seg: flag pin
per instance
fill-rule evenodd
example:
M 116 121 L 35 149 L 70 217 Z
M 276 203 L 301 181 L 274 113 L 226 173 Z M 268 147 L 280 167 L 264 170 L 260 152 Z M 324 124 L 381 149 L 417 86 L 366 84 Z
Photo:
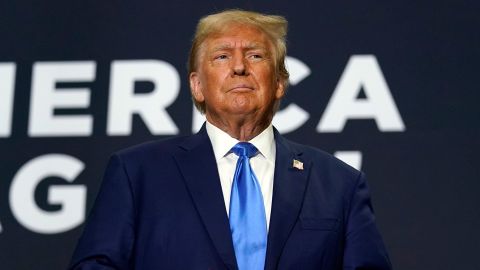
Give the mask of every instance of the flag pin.
M 303 170 L 304 169 L 303 164 L 304 163 L 298 160 L 294 159 L 293 162 L 293 167 L 299 170 Z

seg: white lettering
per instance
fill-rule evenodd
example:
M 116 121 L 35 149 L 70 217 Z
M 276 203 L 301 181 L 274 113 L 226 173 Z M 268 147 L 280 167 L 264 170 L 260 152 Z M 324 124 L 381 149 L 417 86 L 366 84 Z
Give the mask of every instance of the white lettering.
M 200 111 L 197 110 L 195 106 L 193 106 L 192 123 L 192 132 L 195 133 L 199 131 L 206 119 L 205 115 L 201 114 Z
M 354 168 L 358 170 L 360 170 L 362 165 L 362 153 L 359 151 L 335 151 L 334 156 L 346 163 Z
M 349 119 L 375 119 L 377 125 L 380 131 L 386 132 L 395 131 L 404 131 L 405 127 L 403 122 L 375 56 L 371 55 L 355 55 L 350 58 L 337 86 L 317 127 L 317 132 L 341 132 Z M 365 100 L 356 98 L 363 88 L 365 95 Z
M 156 60 L 121 60 L 123 61 L 113 61 L 111 71 L 111 79 L 107 129 L 107 135 L 130 135 L 132 132 L 132 122 L 133 114 L 140 115 L 152 134 L 156 135 L 177 134 L 178 129 L 165 109 L 172 104 L 178 95 L 180 88 L 180 80 L 179 75 L 175 68 L 170 64 L 164 61 Z M 148 81 L 154 83 L 154 89 L 148 93 L 135 93 L 135 81 Z
M 84 168 L 84 164 L 77 159 L 67 155 L 61 154 L 48 154 L 33 159 L 20 168 L 12 181 L 9 200 L 12 212 L 16 219 L 25 227 L 30 230 L 38 233 L 51 234 L 64 232 L 82 224 L 85 218 L 86 196 L 86 187 L 83 185 L 71 185 L 53 186 L 48 189 L 48 202 L 51 204 L 61 204 L 61 210 L 53 212 L 43 210 L 36 204 L 34 196 L 36 188 L 41 181 L 48 177 L 59 177 L 64 179 L 68 182 L 73 182 Z
M 291 132 L 297 129 L 305 123 L 310 117 L 308 112 L 307 112 L 297 105 L 292 103 L 282 110 L 279 110 L 275 115 L 272 121 L 274 126 L 277 128 L 280 133 L 286 133 Z M 285 60 L 285 64 L 290 74 L 289 81 L 290 85 L 296 85 L 311 74 L 309 67 L 304 63 L 298 59 L 290 56 L 287 56 Z
M 0 137 L 9 137 L 11 134 L 11 130 L 13 111 L 14 95 L 14 91 L 15 75 L 16 67 L 15 63 L 2 63 L 0 66 Z
M 92 134 L 92 128 L 93 118 L 89 115 L 72 115 L 56 116 L 53 110 L 60 108 L 88 108 L 90 101 L 90 93 L 88 88 L 79 88 L 59 89 L 55 86 L 57 82 L 89 82 L 95 80 L 95 75 L 96 63 L 92 61 L 83 61 L 81 62 L 43 62 L 35 63 L 33 67 L 32 84 L 32 92 L 30 108 L 29 127 L 29 135 L 33 137 L 48 136 L 88 136 Z

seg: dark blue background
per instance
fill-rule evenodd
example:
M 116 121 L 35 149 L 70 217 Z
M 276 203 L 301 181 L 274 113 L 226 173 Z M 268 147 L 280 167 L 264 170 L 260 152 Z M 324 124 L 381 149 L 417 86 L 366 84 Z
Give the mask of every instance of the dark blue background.
M 180 95 L 168 111 L 182 134 L 191 134 L 192 106 L 187 82 L 186 63 L 190 42 L 196 23 L 201 16 L 228 8 L 237 7 L 284 15 L 289 21 L 288 54 L 301 60 L 310 67 L 312 74 L 299 84 L 290 88 L 284 105 L 294 102 L 310 113 L 310 118 L 300 129 L 285 135 L 291 139 L 318 147 L 332 153 L 339 150 L 357 150 L 363 153 L 362 171 L 366 171 L 372 193 L 379 227 L 382 232 L 395 269 L 405 270 L 480 269 L 479 255 L 480 247 L 480 171 L 479 167 L 480 140 L 479 76 L 480 46 L 480 4 L 475 1 L 271 1 L 121 1 L 0 1 L 0 62 L 15 62 L 17 66 L 12 137 L 0 139 L 0 220 L 4 230 L 0 235 L 0 269 L 62 269 L 66 267 L 82 227 L 60 234 L 44 235 L 25 230 L 14 218 L 9 207 L 8 196 L 11 180 L 20 167 L 32 158 L 49 153 L 65 153 L 84 161 L 86 168 L 73 183 L 88 185 L 88 209 L 93 203 L 107 158 L 114 151 L 143 141 L 165 137 L 151 135 L 140 118 L 135 118 L 132 136 L 111 137 L 106 135 L 106 118 L 111 61 L 123 59 L 159 59 L 172 64 L 182 76 Z M 88 85 L 91 89 L 91 106 L 74 112 L 94 115 L 94 131 L 91 137 L 30 138 L 27 134 L 32 64 L 39 61 L 73 61 L 92 60 L 97 62 L 96 80 Z M 406 132 L 380 132 L 373 120 L 350 120 L 341 133 L 317 133 L 316 127 L 351 55 L 371 54 L 376 56 L 406 127 Z M 46 203 L 46 191 L 49 185 L 63 182 L 52 178 L 39 187 L 36 201 L 46 209 L 56 210 Z

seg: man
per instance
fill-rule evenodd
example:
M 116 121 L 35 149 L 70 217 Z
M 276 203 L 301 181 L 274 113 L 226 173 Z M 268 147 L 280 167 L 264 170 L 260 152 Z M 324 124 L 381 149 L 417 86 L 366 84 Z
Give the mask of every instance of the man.
M 198 109 L 206 115 L 207 122 L 196 135 L 148 143 L 121 151 L 112 156 L 102 186 L 72 260 L 71 269 L 341 269 L 391 269 L 388 256 L 376 226 L 364 175 L 324 152 L 285 140 L 271 125 L 272 118 L 286 89 L 288 74 L 284 65 L 286 51 L 285 40 L 287 23 L 284 18 L 237 10 L 229 10 L 205 17 L 198 24 L 189 59 L 189 79 L 193 99 Z

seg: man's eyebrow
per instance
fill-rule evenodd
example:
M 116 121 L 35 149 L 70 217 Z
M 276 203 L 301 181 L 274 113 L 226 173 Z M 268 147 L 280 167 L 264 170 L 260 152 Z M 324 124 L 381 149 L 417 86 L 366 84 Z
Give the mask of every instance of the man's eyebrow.
M 253 44 L 247 44 L 249 45 L 245 46 L 245 49 L 258 49 L 265 50 L 266 52 L 267 48 L 261 44 L 255 43 L 251 43 Z
M 216 51 L 225 50 L 231 49 L 234 47 L 229 44 L 220 44 L 220 45 L 213 47 L 212 51 Z
M 258 43 L 250 43 L 245 46 L 242 46 L 244 50 L 259 49 L 267 51 L 266 47 Z M 212 51 L 218 51 L 225 50 L 229 50 L 234 48 L 235 47 L 228 43 L 224 43 L 226 44 L 221 44 L 217 46 L 213 47 Z

